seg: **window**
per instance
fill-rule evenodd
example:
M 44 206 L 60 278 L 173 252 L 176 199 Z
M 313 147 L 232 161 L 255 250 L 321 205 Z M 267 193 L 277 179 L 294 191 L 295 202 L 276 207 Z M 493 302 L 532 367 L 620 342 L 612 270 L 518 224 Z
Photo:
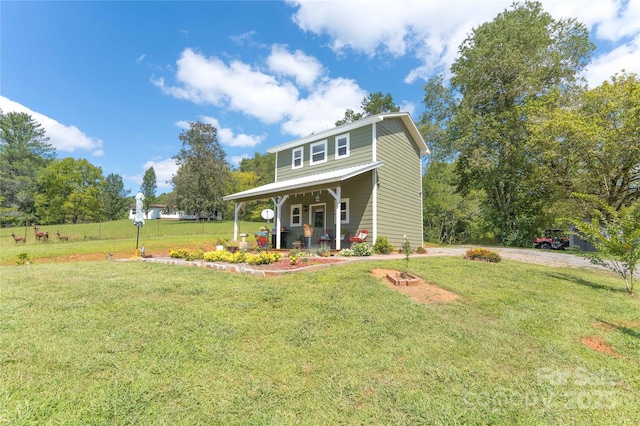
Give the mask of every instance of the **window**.
M 345 158 L 349 156 L 350 145 L 350 141 L 349 134 L 345 134 L 336 137 L 335 142 L 335 158 L 337 159 L 341 158 Z
M 327 141 L 325 140 L 320 142 L 315 143 L 310 146 L 311 153 L 310 154 L 310 160 L 309 164 L 315 164 L 325 162 L 328 160 L 326 155 L 327 149 Z
M 304 148 L 302 147 L 298 148 L 294 148 L 292 151 L 292 169 L 296 169 L 304 167 L 303 166 L 303 164 Z
M 342 199 L 340 202 L 340 220 L 341 224 L 345 224 L 349 223 L 349 199 Z
M 302 205 L 298 204 L 299 205 L 291 205 L 290 226 L 293 227 L 297 226 L 301 226 L 302 222 L 301 223 L 302 212 L 301 214 L 302 209 Z

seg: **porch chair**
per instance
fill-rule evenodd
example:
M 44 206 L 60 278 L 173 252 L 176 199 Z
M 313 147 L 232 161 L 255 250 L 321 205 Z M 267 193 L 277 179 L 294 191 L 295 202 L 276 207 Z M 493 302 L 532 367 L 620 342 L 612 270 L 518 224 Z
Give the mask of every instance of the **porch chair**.
M 368 231 L 363 229 L 364 230 L 359 230 L 356 234 L 349 239 L 350 243 L 364 243 L 368 235 Z

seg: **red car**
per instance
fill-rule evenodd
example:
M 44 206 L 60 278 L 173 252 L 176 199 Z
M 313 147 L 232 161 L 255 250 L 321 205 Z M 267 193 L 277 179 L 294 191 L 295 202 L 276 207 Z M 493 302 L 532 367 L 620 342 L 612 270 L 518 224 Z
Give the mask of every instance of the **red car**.
M 561 229 L 549 229 L 544 231 L 544 237 L 537 237 L 534 241 L 534 247 L 542 249 L 550 249 L 563 250 L 569 246 L 569 241 L 568 237 L 566 237 Z

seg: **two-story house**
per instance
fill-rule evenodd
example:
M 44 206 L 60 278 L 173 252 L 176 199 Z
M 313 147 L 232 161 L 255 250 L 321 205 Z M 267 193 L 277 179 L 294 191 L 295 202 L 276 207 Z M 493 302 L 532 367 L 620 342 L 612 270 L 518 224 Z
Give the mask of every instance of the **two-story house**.
M 393 246 L 401 247 L 405 234 L 413 246 L 423 243 L 422 186 L 422 157 L 430 152 L 409 113 L 387 113 L 372 116 L 273 147 L 266 151 L 276 154 L 275 182 L 226 196 L 224 200 L 235 201 L 235 216 L 234 239 L 238 238 L 238 214 L 245 202 L 261 199 L 271 199 L 274 203 L 276 230 L 286 226 L 291 236 L 303 235 L 303 224 L 310 224 L 315 230 L 312 238 L 315 243 L 321 235 L 330 234 L 333 248 L 345 247 L 341 237 L 345 230 L 352 235 L 363 229 L 368 231 L 367 243 L 373 244 L 377 236 L 386 237 Z M 281 248 L 281 234 L 276 234 L 276 247 Z M 286 247 L 290 247 L 294 238 L 288 237 Z

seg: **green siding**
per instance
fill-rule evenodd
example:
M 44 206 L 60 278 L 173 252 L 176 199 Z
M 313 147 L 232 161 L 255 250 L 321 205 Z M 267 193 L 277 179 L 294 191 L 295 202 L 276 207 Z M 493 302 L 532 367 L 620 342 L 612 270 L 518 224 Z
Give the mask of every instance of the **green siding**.
M 350 153 L 348 157 L 335 160 L 335 136 L 327 138 L 327 162 L 310 165 L 310 145 L 326 139 L 320 138 L 304 145 L 303 167 L 298 169 L 292 169 L 292 148 L 277 152 L 277 181 L 281 181 L 325 172 L 333 170 L 371 163 L 373 159 L 372 152 L 372 125 L 361 127 L 348 132 L 350 139 Z M 344 134 L 340 132 L 337 136 Z
M 377 195 L 377 235 L 387 237 L 390 243 L 397 248 L 401 247 L 405 234 L 413 247 L 423 244 L 421 181 L 421 160 L 419 151 L 400 119 L 388 119 L 377 124 L 377 160 L 385 163 L 378 170 L 379 185 Z

